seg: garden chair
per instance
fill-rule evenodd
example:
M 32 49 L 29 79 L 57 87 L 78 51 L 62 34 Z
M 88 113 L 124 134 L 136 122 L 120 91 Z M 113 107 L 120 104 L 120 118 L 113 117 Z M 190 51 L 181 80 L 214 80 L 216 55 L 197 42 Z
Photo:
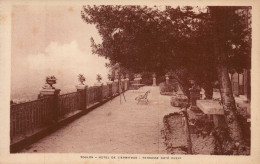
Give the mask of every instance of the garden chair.
M 150 94 L 150 90 L 146 91 L 144 95 L 140 95 L 134 99 L 138 101 L 137 105 L 140 101 L 142 101 L 146 102 L 147 105 L 148 101 L 148 97 L 147 99 L 149 92 Z

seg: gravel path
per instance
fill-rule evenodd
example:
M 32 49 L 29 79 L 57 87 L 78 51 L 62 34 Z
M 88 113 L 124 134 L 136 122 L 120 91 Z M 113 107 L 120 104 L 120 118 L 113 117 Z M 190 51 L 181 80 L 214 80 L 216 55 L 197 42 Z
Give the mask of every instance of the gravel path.
M 163 128 L 163 117 L 168 114 L 178 109 L 171 106 L 170 103 L 170 96 L 164 96 L 160 95 L 158 87 L 143 87 L 136 91 L 127 91 L 125 95 L 127 102 L 122 101 L 121 105 L 119 96 L 94 110 L 93 111 L 51 134 L 20 152 L 27 153 L 33 152 L 46 153 L 116 153 L 139 154 L 166 154 L 167 152 L 162 138 L 161 131 Z M 150 89 L 152 91 L 148 96 L 149 102 L 148 104 L 142 103 L 137 104 L 134 98 Z

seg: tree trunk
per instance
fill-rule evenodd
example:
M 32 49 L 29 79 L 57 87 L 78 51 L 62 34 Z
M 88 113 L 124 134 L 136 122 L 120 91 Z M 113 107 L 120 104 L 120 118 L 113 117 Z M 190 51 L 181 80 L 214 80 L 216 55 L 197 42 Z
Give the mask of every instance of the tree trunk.
M 231 83 L 228 72 L 227 53 L 225 50 L 226 42 L 225 34 L 227 30 L 225 27 L 226 21 L 227 20 L 223 19 L 229 10 L 227 8 L 219 7 L 209 7 L 214 25 L 214 32 L 213 30 L 214 38 L 214 46 L 213 44 L 214 51 L 214 55 L 217 60 L 217 71 L 220 90 L 222 101 L 224 112 L 225 119 L 228 127 L 228 132 L 226 139 L 225 145 L 221 145 L 225 152 L 225 154 L 239 154 L 239 145 L 243 145 L 242 138 L 242 134 L 241 127 L 238 121 L 237 111 L 235 101 L 232 90 Z
M 219 66 L 218 69 L 218 78 L 220 85 L 220 90 L 222 99 L 223 107 L 226 119 L 226 121 L 230 131 L 230 136 L 234 142 L 240 142 L 242 139 L 242 134 L 237 117 L 237 111 L 235 103 L 235 101 L 232 90 L 231 83 L 228 73 L 228 71 L 227 67 L 223 66 Z
M 219 66 L 218 69 L 218 77 L 220 85 L 220 90 L 222 101 L 224 112 L 224 114 L 228 129 L 228 133 L 221 136 L 223 141 L 221 147 L 222 145 L 223 154 L 232 154 L 237 155 L 235 154 L 242 155 L 248 155 L 250 151 L 250 147 L 247 146 L 244 141 L 242 127 L 241 128 L 242 122 L 239 122 L 235 101 L 232 90 L 231 83 L 228 73 L 228 68 L 225 66 Z
M 185 112 L 184 110 L 185 114 L 185 129 L 187 144 L 187 153 L 189 154 L 193 154 L 192 149 L 192 143 L 190 134 L 189 119 L 188 120 L 189 117 L 188 116 L 187 107 L 185 107 Z
M 190 94 L 189 89 L 191 87 L 189 82 L 187 78 L 188 74 L 187 73 L 187 69 L 185 68 L 180 68 L 178 69 L 174 70 L 176 71 L 171 72 L 173 77 L 178 83 L 180 88 L 184 94 L 184 95 L 188 97 L 188 99 L 190 98 Z

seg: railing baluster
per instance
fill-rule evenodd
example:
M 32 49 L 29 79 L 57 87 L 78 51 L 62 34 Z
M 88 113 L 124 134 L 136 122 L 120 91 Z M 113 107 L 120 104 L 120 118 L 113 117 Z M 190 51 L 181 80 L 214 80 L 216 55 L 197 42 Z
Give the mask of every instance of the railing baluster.
M 49 126 L 53 118 L 53 110 L 57 110 L 58 120 L 64 117 L 70 113 L 74 113 L 75 111 L 87 108 L 96 103 L 101 102 L 105 99 L 111 98 L 113 96 L 117 93 L 118 87 L 116 82 L 102 86 L 101 87 L 97 86 L 89 87 L 82 91 L 81 91 L 60 95 L 59 94 L 56 101 L 53 97 L 49 97 L 41 98 L 33 101 L 17 104 L 11 105 L 10 118 L 10 133 L 11 143 L 15 141 L 16 137 L 24 136 L 30 134 L 34 133 L 36 129 L 37 129 Z M 55 105 L 55 102 L 59 104 Z M 54 109 L 55 106 L 58 109 Z

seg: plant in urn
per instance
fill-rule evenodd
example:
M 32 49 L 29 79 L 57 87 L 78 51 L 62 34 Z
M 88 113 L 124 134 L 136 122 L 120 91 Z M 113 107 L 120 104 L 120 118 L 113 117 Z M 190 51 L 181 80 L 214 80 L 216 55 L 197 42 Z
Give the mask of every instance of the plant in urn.
M 46 79 L 46 83 L 49 84 L 50 87 L 54 89 L 55 88 L 51 85 L 56 84 L 56 80 L 57 80 L 55 76 L 47 76 Z
M 108 74 L 108 80 L 111 81 L 112 81 L 112 75 L 110 74 Z
M 97 78 L 96 78 L 99 84 L 100 82 L 101 84 L 100 80 L 101 82 L 102 78 L 100 74 L 97 74 Z
M 80 85 L 86 85 L 83 83 L 87 80 L 86 79 L 83 74 L 79 74 L 78 77 L 78 79 L 80 83 Z

